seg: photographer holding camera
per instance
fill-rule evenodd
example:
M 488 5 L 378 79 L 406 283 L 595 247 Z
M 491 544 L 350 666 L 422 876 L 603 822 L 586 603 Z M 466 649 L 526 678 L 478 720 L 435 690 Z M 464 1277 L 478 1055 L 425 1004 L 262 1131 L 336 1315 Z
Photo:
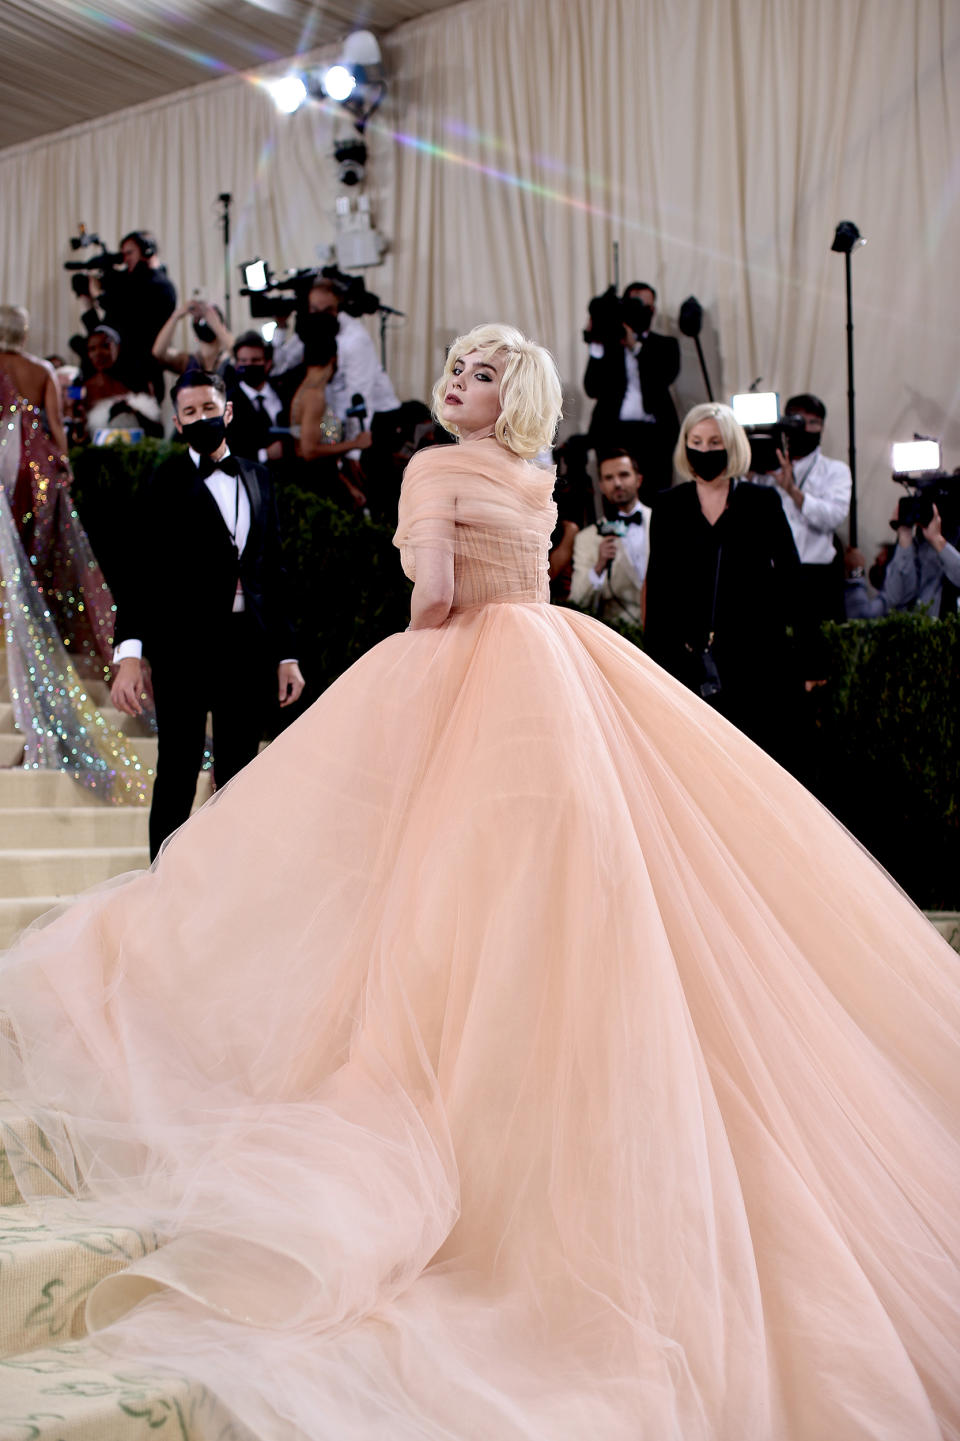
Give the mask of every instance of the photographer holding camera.
M 599 455 L 620 447 L 633 456 L 644 479 L 645 493 L 649 496 L 669 487 L 672 478 L 671 456 L 680 426 L 669 388 L 680 371 L 680 351 L 677 339 L 654 333 L 651 328 L 656 306 L 656 290 L 644 281 L 630 284 L 619 299 L 613 286 L 589 303 L 590 324 L 583 334 L 589 346 L 589 358 L 584 378 L 584 390 L 596 403 L 589 427 L 590 443 Z
M 657 662 L 778 759 L 794 762 L 796 707 L 803 690 L 786 633 L 795 613 L 799 561 L 791 532 L 777 493 L 742 479 L 750 463 L 750 442 L 728 406 L 707 402 L 693 408 L 684 419 L 674 456 L 674 469 L 688 481 L 660 496 L 654 509 L 650 540 L 644 649 Z
M 147 231 L 132 231 L 122 238 L 118 255 L 112 255 L 105 251 L 86 267 L 93 274 L 75 274 L 72 284 L 76 293 L 91 300 L 92 304 L 82 318 L 88 335 L 100 324 L 107 324 L 120 338 L 125 380 L 133 391 L 145 391 L 150 386 L 159 402 L 164 394 L 163 368 L 151 352 L 157 336 L 176 308 L 177 293 L 158 257 L 156 239 Z
M 779 468 L 767 473 L 750 473 L 749 479 L 778 489 L 800 560 L 797 618 L 801 663 L 809 683 L 823 678 L 825 664 L 822 651 L 821 626 L 826 620 L 844 620 L 844 571 L 834 540 L 834 533 L 849 514 L 852 485 L 848 464 L 824 456 L 821 449 L 821 438 L 827 411 L 823 401 L 813 394 L 802 393 L 788 399 L 783 415 L 796 423 L 789 428 L 784 448 L 776 451 Z
M 951 516 L 948 531 L 954 537 L 952 542 L 945 537 L 943 522 L 938 505 L 933 501 L 929 508 L 930 519 L 924 524 L 896 524 L 897 542 L 886 570 L 883 595 L 888 610 L 925 609 L 932 617 L 939 618 L 957 609 L 960 592 L 960 551 L 957 547 L 958 526 Z M 903 520 L 902 510 L 896 519 Z
M 606 520 L 586 527 L 577 533 L 573 545 L 573 570 L 569 598 L 572 603 L 583 608 L 593 608 L 598 616 L 606 620 L 623 619 L 635 624 L 643 623 L 643 589 L 649 554 L 650 509 L 638 501 L 642 478 L 633 458 L 623 449 L 602 458 L 599 463 L 599 484 L 608 512 Z

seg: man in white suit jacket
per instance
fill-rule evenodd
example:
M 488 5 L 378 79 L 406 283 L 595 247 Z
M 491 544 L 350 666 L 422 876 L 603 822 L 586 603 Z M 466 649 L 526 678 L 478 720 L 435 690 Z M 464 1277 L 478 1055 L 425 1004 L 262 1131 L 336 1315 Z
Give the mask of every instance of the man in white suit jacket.
M 642 478 L 628 452 L 621 450 L 603 457 L 599 466 L 599 484 L 605 499 L 626 527 L 624 536 L 601 536 L 595 524 L 578 532 L 574 545 L 570 601 L 582 608 L 592 610 L 603 619 L 623 619 L 639 625 L 643 623 L 643 587 L 649 556 L 649 529 L 651 510 L 637 499 Z

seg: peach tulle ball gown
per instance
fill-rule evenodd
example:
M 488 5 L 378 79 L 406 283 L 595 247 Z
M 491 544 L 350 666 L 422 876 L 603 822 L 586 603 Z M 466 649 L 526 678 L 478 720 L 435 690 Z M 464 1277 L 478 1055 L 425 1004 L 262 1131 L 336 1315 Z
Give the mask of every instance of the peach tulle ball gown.
M 421 547 L 454 552 L 455 605 L 442 627 L 391 636 L 367 655 L 169 842 L 154 869 L 90 893 L 26 934 L 1 964 L 2 1089 L 42 1125 L 78 1193 L 46 1204 L 159 1231 L 159 1249 L 93 1291 L 86 1320 L 109 1353 L 172 1366 L 206 1384 L 253 1437 L 276 1441 L 918 1441 L 960 1437 L 958 1080 L 958 959 L 883 872 L 806 791 L 735 729 L 608 628 L 546 602 L 553 476 L 485 439 L 416 456 L 404 481 L 397 539 L 408 574 Z

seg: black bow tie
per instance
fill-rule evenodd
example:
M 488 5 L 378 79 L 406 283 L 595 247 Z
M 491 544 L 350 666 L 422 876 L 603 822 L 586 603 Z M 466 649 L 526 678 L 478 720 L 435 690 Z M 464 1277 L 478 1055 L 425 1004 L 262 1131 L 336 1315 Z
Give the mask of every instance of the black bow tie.
M 642 511 L 638 510 L 626 516 L 622 515 L 618 518 L 628 525 L 641 525 L 644 523 Z
M 215 472 L 221 472 L 238 478 L 240 473 L 237 458 L 229 454 L 220 461 L 216 461 L 209 457 L 203 456 L 199 458 L 197 466 L 199 477 L 205 479 Z

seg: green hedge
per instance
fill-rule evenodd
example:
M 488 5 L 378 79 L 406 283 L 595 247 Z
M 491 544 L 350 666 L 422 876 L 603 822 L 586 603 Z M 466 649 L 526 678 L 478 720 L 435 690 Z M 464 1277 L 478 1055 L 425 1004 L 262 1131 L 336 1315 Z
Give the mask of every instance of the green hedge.
M 833 680 L 807 699 L 802 778 L 920 904 L 929 909 L 960 909 L 960 617 L 937 621 L 913 613 L 825 627 Z M 278 490 L 295 622 L 307 685 L 306 704 L 370 647 L 408 624 L 410 591 L 392 543 L 392 528 L 351 514 L 329 498 L 280 484 Z M 171 443 L 146 440 L 135 445 L 75 453 L 75 499 L 109 577 L 115 546 L 130 543 L 129 523 L 136 494 L 158 461 L 171 451 Z M 636 627 L 616 626 L 633 644 L 642 642 Z

